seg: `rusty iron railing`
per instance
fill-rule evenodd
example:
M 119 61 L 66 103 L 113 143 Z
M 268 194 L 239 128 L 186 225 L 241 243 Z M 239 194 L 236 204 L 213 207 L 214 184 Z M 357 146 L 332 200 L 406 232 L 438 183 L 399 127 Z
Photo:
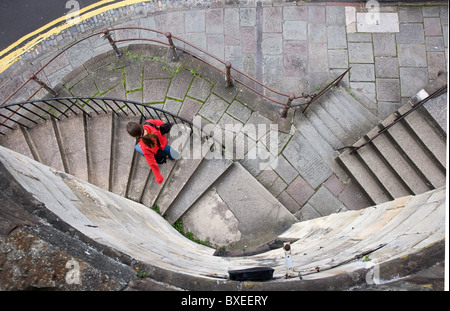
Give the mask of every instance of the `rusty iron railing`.
M 305 111 L 310 105 L 333 87 L 338 85 L 347 73 L 350 71 L 351 67 L 344 72 L 334 80 L 322 89 L 321 89 L 319 93 L 310 95 L 308 96 L 310 99 L 306 104 L 305 102 L 305 107 L 303 108 L 302 113 L 306 112 Z M 292 107 L 295 107 L 300 105 L 292 105 Z
M 396 114 L 396 118 L 389 125 L 385 126 L 379 130 L 377 134 L 370 138 L 365 141 L 365 142 L 358 146 L 345 146 L 337 150 L 340 151 L 347 149 L 351 149 L 350 154 L 355 154 L 357 150 L 373 142 L 372 141 L 383 134 L 410 114 L 415 111 L 429 100 L 436 97 L 441 95 L 447 91 L 447 83 L 445 85 L 441 87 L 427 97 L 417 103 L 413 105 L 411 109 L 402 114 L 397 111 Z
M 188 126 L 193 130 L 193 122 L 172 113 L 156 107 L 152 105 L 147 105 L 133 101 L 114 98 L 92 97 L 57 97 L 59 98 L 40 99 L 8 104 L 0 106 L 0 116 L 21 127 L 28 129 L 38 124 L 39 121 L 47 121 L 51 119 L 60 121 L 61 119 L 68 118 L 70 114 L 77 115 L 81 113 L 88 116 L 111 113 L 117 115 L 122 114 L 126 116 L 130 115 L 162 120 L 175 124 L 184 124 Z M 0 124 L 0 129 L 4 128 L 14 130 L 14 125 Z M 15 119 L 10 116 L 6 116 L 3 112 L 14 112 L 19 118 Z M 18 105 L 24 112 L 16 110 Z M 1 130 L 0 134 L 4 134 Z
M 233 81 L 241 84 L 262 97 L 284 108 L 281 113 L 281 117 L 286 118 L 288 110 L 293 107 L 304 105 L 306 103 L 292 104 L 295 99 L 304 98 L 310 98 L 303 111 L 315 100 L 321 96 L 326 91 L 339 82 L 348 70 L 332 83 L 323 89 L 319 94 L 310 95 L 303 93 L 297 96 L 292 93 L 288 94 L 280 92 L 262 83 L 253 77 L 232 66 L 233 65 L 177 36 L 173 36 L 170 32 L 164 32 L 148 28 L 140 27 L 118 27 L 120 28 L 103 29 L 102 31 L 91 34 L 74 42 L 60 51 L 35 72 L 5 99 L 1 102 L 0 107 L 6 104 L 28 84 L 33 80 L 40 86 L 26 99 L 28 101 L 35 97 L 38 92 L 43 89 L 57 97 L 57 92 L 37 76 L 42 71 L 59 56 L 79 43 L 88 39 L 99 35 L 108 41 L 115 54 L 118 58 L 122 56 L 120 50 L 117 46 L 117 43 L 135 41 L 147 41 L 163 45 L 169 47 L 169 58 L 176 62 L 179 58 L 177 50 L 184 52 L 223 73 L 226 79 L 226 87 L 233 87 Z M 134 30 L 147 31 L 166 37 L 167 42 L 156 39 L 144 38 L 129 38 L 117 40 L 113 40 L 112 31 Z M 174 39 L 191 47 L 198 53 L 199 52 L 223 64 L 223 68 L 220 68 L 203 58 L 186 49 L 174 44 Z M 248 79 L 258 85 L 263 89 L 285 98 L 284 102 L 270 97 L 262 92 L 244 82 L 238 75 Z M 12 115 L 22 107 L 17 106 L 15 111 L 11 111 Z M 2 124 L 6 121 L 2 120 Z

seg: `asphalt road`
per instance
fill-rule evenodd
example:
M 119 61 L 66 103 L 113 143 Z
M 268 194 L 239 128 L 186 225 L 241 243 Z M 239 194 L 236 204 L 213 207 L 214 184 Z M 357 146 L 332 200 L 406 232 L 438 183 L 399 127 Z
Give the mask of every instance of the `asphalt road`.
M 0 52 L 24 36 L 35 31 L 41 27 L 56 19 L 74 11 L 98 2 L 100 0 L 12 0 L 0 0 Z

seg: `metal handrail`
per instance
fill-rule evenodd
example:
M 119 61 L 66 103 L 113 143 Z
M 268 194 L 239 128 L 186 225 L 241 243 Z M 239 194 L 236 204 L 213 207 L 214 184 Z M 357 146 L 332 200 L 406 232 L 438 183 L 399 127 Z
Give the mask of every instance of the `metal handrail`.
M 415 104 L 411 109 L 401 115 L 398 111 L 397 113 L 397 117 L 388 125 L 379 130 L 377 134 L 369 139 L 365 142 L 358 146 L 345 146 L 337 150 L 340 151 L 347 149 L 353 149 L 349 154 L 353 154 L 360 148 L 365 146 L 370 143 L 376 138 L 384 133 L 396 124 L 405 118 L 410 114 L 415 111 L 429 100 L 436 97 L 441 95 L 446 92 L 447 84 L 444 85 L 430 95 L 424 99 Z
M 4 123 L 0 125 L 0 129 L 3 127 L 14 131 L 14 124 L 28 129 L 32 125 L 37 125 L 40 120 L 46 121 L 52 118 L 58 120 L 64 117 L 68 118 L 70 113 L 77 115 L 81 113 L 88 115 L 112 112 L 118 116 L 120 112 L 127 116 L 131 114 L 145 118 L 159 119 L 178 124 L 184 124 L 189 126 L 192 132 L 194 125 L 191 121 L 165 110 L 155 107 L 133 101 L 114 98 L 94 97 L 60 97 L 54 98 L 26 101 L 0 106 L 0 116 L 6 119 Z M 20 117 L 20 119 L 14 119 L 4 115 L 3 110 L 12 111 L 18 106 L 27 111 L 28 115 L 16 111 L 15 115 Z M 13 123 L 6 125 L 8 121 Z M 0 134 L 6 134 L 0 131 Z M 48 109 L 44 109 L 45 105 Z
M 117 27 L 119 28 L 103 29 L 102 31 L 91 34 L 72 43 L 60 51 L 36 71 L 30 75 L 28 79 L 24 82 L 7 97 L 0 105 L 3 106 L 15 95 L 21 90 L 32 80 L 39 84 L 39 88 L 33 92 L 27 99 L 29 102 L 40 90 L 44 89 L 56 96 L 57 92 L 37 77 L 39 73 L 64 52 L 83 41 L 99 35 L 108 40 L 117 57 L 122 56 L 116 45 L 117 42 L 134 41 L 148 41 L 168 46 L 172 59 L 177 61 L 178 57 L 176 50 L 180 50 L 189 54 L 226 75 L 227 87 L 231 87 L 233 80 L 241 84 L 257 94 L 274 103 L 284 106 L 286 111 L 290 108 L 293 100 L 300 98 L 307 98 L 312 96 L 303 93 L 299 97 L 292 94 L 286 94 L 275 90 L 265 85 L 254 78 L 235 68 L 228 62 L 222 60 L 216 56 L 200 48 L 177 36 L 172 36 L 170 32 L 164 32 L 148 28 L 140 27 Z M 168 43 L 156 39 L 140 38 L 131 38 L 118 40 L 114 40 L 111 35 L 111 31 L 132 30 L 130 29 L 148 31 L 163 35 L 168 39 Z M 287 97 L 287 102 L 283 103 L 268 96 L 262 93 L 245 83 L 236 76 L 231 74 L 232 67 L 234 71 L 256 83 L 266 89 L 280 96 Z M 220 69 L 201 57 L 180 47 L 174 45 L 172 38 L 189 45 L 197 51 L 203 53 L 225 65 L 225 70 Z M 18 112 L 16 111 L 11 111 L 11 116 Z M 286 114 L 282 113 L 281 117 L 286 117 Z M 17 111 L 21 107 L 17 106 Z
M 339 84 L 345 75 L 350 71 L 351 67 L 349 67 L 349 68 L 334 80 L 325 87 L 317 94 L 313 94 L 308 97 L 310 97 L 310 101 L 307 103 L 305 103 L 305 106 L 303 110 L 302 109 L 302 113 L 304 113 L 311 103 L 315 101 L 319 98 L 329 90 L 333 87 Z M 292 107 L 295 107 L 300 105 L 292 105 Z

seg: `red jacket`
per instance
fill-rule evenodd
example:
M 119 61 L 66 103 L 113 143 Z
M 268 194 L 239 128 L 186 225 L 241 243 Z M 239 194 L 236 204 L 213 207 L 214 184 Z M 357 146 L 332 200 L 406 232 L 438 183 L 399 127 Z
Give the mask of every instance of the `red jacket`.
M 157 152 L 159 148 L 157 144 L 154 148 L 150 148 L 146 145 L 140 139 L 139 145 L 142 150 L 145 157 L 149 165 L 152 170 L 158 184 L 161 184 L 164 179 L 162 175 L 160 174 L 158 165 L 154 157 Z M 162 150 L 166 147 L 167 143 L 167 139 L 165 135 L 161 135 L 160 131 L 153 126 L 144 124 L 143 126 L 145 130 L 146 130 L 148 134 L 154 134 L 158 135 L 158 137 Z M 144 122 L 150 122 L 157 126 L 160 126 L 165 123 L 161 120 L 149 119 Z

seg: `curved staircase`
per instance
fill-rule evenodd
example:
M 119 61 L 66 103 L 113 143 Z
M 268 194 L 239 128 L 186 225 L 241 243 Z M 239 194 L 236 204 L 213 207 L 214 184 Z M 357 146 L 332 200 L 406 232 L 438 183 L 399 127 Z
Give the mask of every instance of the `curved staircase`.
M 255 288 L 290 289 L 340 289 L 361 283 L 370 267 L 359 261 L 365 253 L 381 266 L 388 267 L 393 260 L 404 261 L 412 259 L 408 255 L 417 252 L 425 253 L 428 245 L 442 245 L 445 210 L 445 188 L 435 185 L 438 190 L 401 198 L 362 210 L 337 213 L 300 223 L 288 209 L 245 168 L 245 161 L 224 158 L 221 144 L 186 124 L 173 128 L 168 141 L 183 155 L 179 161 L 170 161 L 160 167 L 164 180 L 162 186 L 156 183 L 144 158 L 134 151 L 134 140 L 126 133 L 125 124 L 130 121 L 142 122 L 151 116 L 130 113 L 139 106 L 98 114 L 87 105 L 84 112 L 57 120 L 50 118 L 29 129 L 21 127 L 1 137 L 1 145 L 43 164 L 28 160 L 1 147 L 1 159 L 13 172 L 23 160 L 26 174 L 40 182 L 26 189 L 36 195 L 59 217 L 87 236 L 141 261 L 151 269 L 155 279 L 188 289 L 235 289 L 226 279 L 226 273 L 231 268 L 267 265 L 275 268 L 275 281 Z M 355 142 L 379 122 L 359 104 L 343 88 L 337 88 L 325 96 L 304 115 L 296 113 L 292 120 L 295 130 L 291 140 L 297 144 L 289 150 L 285 149 L 285 156 L 296 151 L 295 147 L 308 145 L 318 164 L 314 169 L 322 170 L 323 176 L 319 176 L 308 166 L 296 167 L 320 185 L 333 173 L 343 180 L 348 180 L 347 173 L 336 162 L 336 149 Z M 170 226 L 182 217 L 186 226 L 206 235 L 199 238 L 213 240 L 217 246 L 225 245 L 233 251 L 266 245 L 265 253 L 244 257 L 214 257 L 214 249 L 198 245 L 185 239 Z M 300 276 L 300 281 L 285 280 L 285 261 L 279 249 L 267 251 L 273 241 L 293 243 L 295 277 Z M 73 94 L 79 85 L 70 81 L 82 81 L 73 73 L 60 88 L 61 95 Z M 215 93 L 234 98 L 240 89 L 222 89 L 215 84 Z M 95 85 L 95 93 L 105 96 L 110 96 L 114 89 Z M 209 71 L 200 73 L 217 82 L 223 78 L 220 74 Z M 161 214 L 167 215 L 168 223 L 148 208 L 158 205 Z M 138 88 L 126 91 L 126 96 L 147 95 Z M 64 194 L 72 198 L 53 201 L 43 194 L 48 192 L 57 199 Z M 105 58 L 95 65 L 107 68 L 112 59 Z M 194 59 L 187 59 L 195 72 L 200 70 Z M 93 85 L 83 85 L 81 92 L 91 89 Z M 23 182 L 23 177 L 15 172 L 15 177 Z M 344 283 L 333 282 L 343 276 Z M 415 222 L 418 218 L 427 220 L 419 224 Z M 341 103 L 338 111 L 333 103 Z M 385 278 L 393 278 L 392 274 L 386 273 Z M 110 80 L 111 84 L 117 86 L 117 81 Z M 193 146 L 200 146 L 201 153 Z M 90 75 L 100 73 L 87 71 Z M 170 98 L 178 96 L 175 91 Z M 191 89 L 186 87 L 185 94 Z
M 68 118 L 59 121 L 47 120 L 30 129 L 21 128 L 8 134 L 2 141 L 3 146 L 20 152 L 48 166 L 71 175 L 123 197 L 133 200 L 151 208 L 156 205 L 162 215 L 166 215 L 169 222 L 173 224 L 191 209 L 199 210 L 195 213 L 203 213 L 204 204 L 210 206 L 211 202 L 202 203 L 201 197 L 213 187 L 221 191 L 221 200 L 225 201 L 225 210 L 230 209 L 235 220 L 243 223 L 251 219 L 259 224 L 248 228 L 248 224 L 235 229 L 239 238 L 218 246 L 226 245 L 230 249 L 246 247 L 251 248 L 270 242 L 298 220 L 283 206 L 252 176 L 239 163 L 224 157 L 220 145 L 189 124 L 175 123 L 168 137 L 168 144 L 181 153 L 181 159 L 160 165 L 160 171 L 164 178 L 163 183 L 158 185 L 145 158 L 134 151 L 135 140 L 125 130 L 126 123 L 132 121 L 142 123 L 151 116 L 137 116 L 123 111 L 116 113 L 110 112 L 97 115 L 93 112 L 74 115 L 68 114 Z M 214 226 L 207 231 L 212 235 L 202 238 L 212 242 L 218 241 L 214 236 Z M 260 215 L 250 211 L 255 204 L 259 209 Z M 247 214 L 238 216 L 238 209 L 245 209 Z M 238 189 L 229 190 L 232 185 Z M 229 193 L 234 196 L 228 200 Z M 241 235 L 241 230 L 248 231 Z M 162 116 L 164 121 L 175 121 L 168 120 Z M 224 225 L 219 222 L 216 226 Z

